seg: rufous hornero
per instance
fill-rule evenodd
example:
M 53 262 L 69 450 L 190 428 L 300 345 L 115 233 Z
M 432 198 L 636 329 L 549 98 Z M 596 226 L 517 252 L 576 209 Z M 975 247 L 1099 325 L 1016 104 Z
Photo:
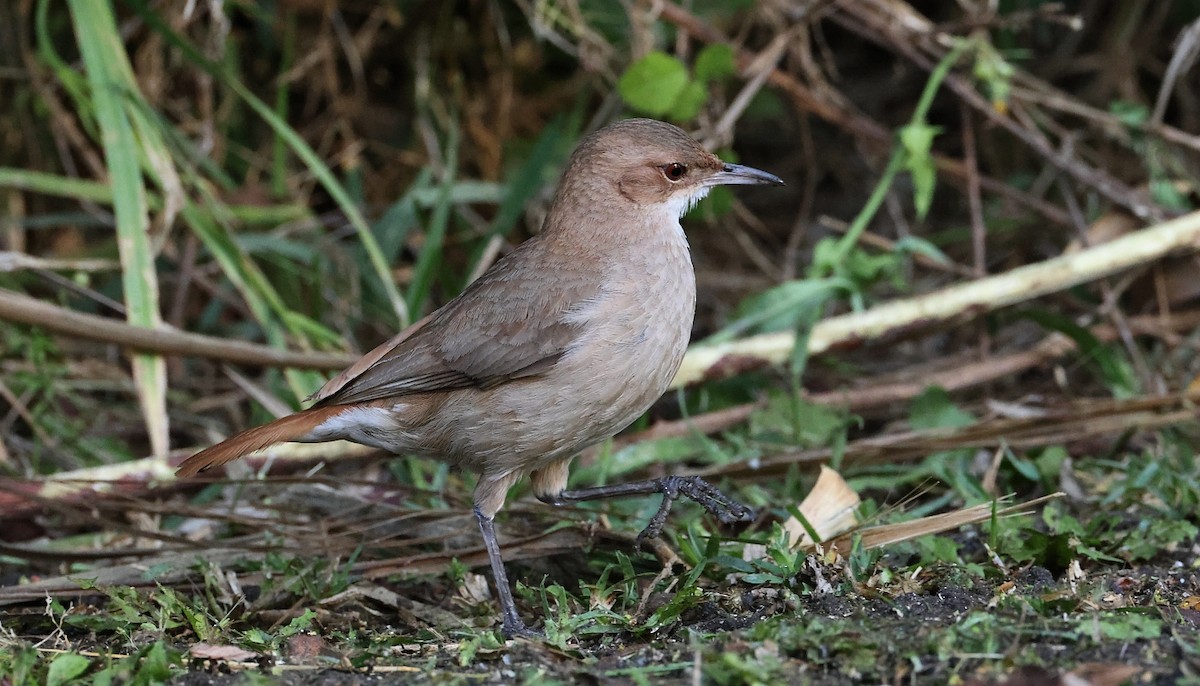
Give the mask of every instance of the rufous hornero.
M 492 522 L 512 484 L 528 474 L 535 497 L 554 505 L 607 497 L 662 493 L 664 502 L 638 540 L 659 535 L 672 501 L 683 494 L 726 523 L 751 519 L 754 513 L 697 477 L 666 477 L 626 484 L 567 490 L 569 463 L 580 450 L 614 435 L 643 414 L 668 388 L 689 344 L 696 303 L 695 276 L 680 217 L 715 186 L 739 184 L 783 185 L 778 177 L 753 168 L 723 162 L 674 125 L 647 119 L 626 119 L 583 138 L 568 162 L 540 233 L 516 247 L 450 302 L 364 356 L 317 391 L 314 406 L 236 435 L 183 461 L 178 476 L 188 477 L 280 442 L 349 440 L 397 454 L 433 457 L 479 474 L 473 501 L 501 605 L 502 630 L 506 636 L 533 634 L 517 613 Z

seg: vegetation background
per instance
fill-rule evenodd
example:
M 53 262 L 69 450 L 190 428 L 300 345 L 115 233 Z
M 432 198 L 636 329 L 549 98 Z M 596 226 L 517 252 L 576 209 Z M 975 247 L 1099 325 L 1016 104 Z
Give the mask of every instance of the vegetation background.
M 1200 221 L 1191 211 L 1200 197 L 1200 1 L 689 0 L 239 1 L 13 0 L 0 10 L 0 683 L 494 682 L 863 683 L 1196 683 L 1200 649 L 1200 468 L 1195 461 Z M 627 433 L 577 460 L 574 483 L 597 484 L 677 471 L 706 474 L 763 512 L 750 528 L 722 530 L 680 505 L 660 546 L 637 554 L 631 541 L 658 503 L 647 499 L 555 512 L 515 490 L 501 525 L 526 617 L 544 616 L 545 642 L 501 642 L 467 498 L 471 477 L 419 460 L 388 460 L 352 446 L 284 447 L 201 486 L 174 482 L 169 467 L 200 446 L 293 409 L 332 372 L 452 297 L 503 253 L 536 232 L 564 160 L 582 134 L 633 114 L 675 121 L 724 156 L 783 176 L 784 191 L 716 192 L 686 219 L 701 290 L 694 349 L 674 392 Z M 901 525 L 833 536 L 800 507 L 823 463 L 844 475 L 859 523 Z M 1053 495 L 1008 517 L 1004 506 Z M 826 545 L 800 545 L 802 530 Z

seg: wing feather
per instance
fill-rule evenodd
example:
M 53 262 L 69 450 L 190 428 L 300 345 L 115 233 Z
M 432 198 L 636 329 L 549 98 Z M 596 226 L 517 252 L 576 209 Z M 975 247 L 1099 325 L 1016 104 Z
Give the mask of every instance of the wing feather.
M 540 375 L 552 368 L 576 343 L 582 326 L 571 315 L 597 297 L 597 288 L 575 274 L 557 274 L 561 278 L 546 280 L 543 274 L 508 268 L 520 253 L 541 248 L 536 238 L 514 250 L 455 299 L 429 317 L 365 355 L 362 360 L 333 379 L 315 395 L 318 406 L 363 402 L 414 393 L 475 387 L 490 388 L 515 379 Z M 546 287 L 550 280 L 556 288 Z

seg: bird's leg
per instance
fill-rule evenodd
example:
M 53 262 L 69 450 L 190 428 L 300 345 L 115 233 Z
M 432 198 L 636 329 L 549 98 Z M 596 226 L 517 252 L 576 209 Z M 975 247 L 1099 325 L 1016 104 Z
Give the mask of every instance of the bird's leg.
M 629 483 L 565 491 L 556 494 L 538 495 L 545 502 L 557 505 L 573 502 L 615 497 L 660 493 L 664 496 L 660 508 L 637 538 L 638 548 L 644 540 L 657 537 L 661 532 L 673 502 L 680 496 L 684 496 L 696 502 L 721 521 L 727 524 L 739 521 L 751 521 L 755 515 L 752 509 L 730 498 L 698 476 L 668 476 L 661 478 Z
M 515 604 L 498 544 L 492 517 L 485 515 L 478 506 L 474 508 L 474 513 L 478 521 L 490 563 L 501 606 L 502 622 L 502 632 L 505 638 L 538 636 L 537 632 L 527 627 L 517 612 Z

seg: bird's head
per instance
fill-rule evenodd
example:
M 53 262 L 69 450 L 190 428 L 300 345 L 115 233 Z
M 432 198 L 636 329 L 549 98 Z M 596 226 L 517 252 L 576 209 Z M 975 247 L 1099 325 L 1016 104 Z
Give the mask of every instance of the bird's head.
M 668 123 L 647 119 L 627 119 L 615 123 L 590 135 L 579 144 L 567 168 L 560 191 L 574 195 L 594 195 L 588 189 L 619 198 L 636 205 L 664 207 L 677 219 L 717 185 L 754 184 L 783 185 L 783 181 L 772 174 L 749 167 L 725 162 L 704 148 L 681 129 Z

